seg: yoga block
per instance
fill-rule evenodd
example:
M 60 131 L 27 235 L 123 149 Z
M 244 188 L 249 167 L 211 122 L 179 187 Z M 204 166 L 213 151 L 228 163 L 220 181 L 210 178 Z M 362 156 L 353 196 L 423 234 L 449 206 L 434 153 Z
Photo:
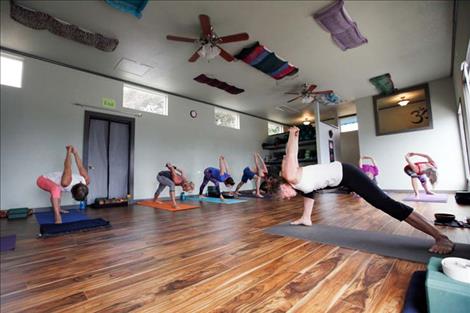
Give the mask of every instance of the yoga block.
M 14 208 L 8 210 L 8 219 L 10 220 L 19 219 L 23 219 L 27 218 L 28 214 L 28 208 Z
M 455 197 L 455 199 L 458 204 L 465 205 L 470 205 L 470 192 L 456 192 Z
M 457 281 L 446 276 L 442 271 L 441 258 L 431 257 L 428 263 L 426 281 L 426 292 L 428 308 L 428 313 L 439 313 L 443 312 L 448 313 L 468 313 L 470 306 L 470 284 Z

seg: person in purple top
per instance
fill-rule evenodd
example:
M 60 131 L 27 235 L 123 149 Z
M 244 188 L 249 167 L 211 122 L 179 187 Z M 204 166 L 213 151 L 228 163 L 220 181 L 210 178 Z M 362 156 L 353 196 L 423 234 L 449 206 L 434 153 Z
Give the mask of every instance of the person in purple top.
M 204 189 L 210 180 L 215 185 L 216 191 L 220 196 L 221 201 L 225 199 L 220 191 L 219 183 L 223 182 L 227 188 L 232 188 L 235 184 L 233 179 L 229 173 L 229 169 L 226 161 L 224 156 L 219 156 L 219 168 L 209 167 L 204 170 L 204 176 L 203 181 L 200 187 L 199 197 L 203 197 L 203 193 Z
M 379 170 L 374 159 L 372 157 L 366 156 L 362 156 L 359 161 L 359 166 L 363 173 L 367 175 L 375 184 L 377 184 L 377 180 L 376 178 L 379 174 Z M 371 160 L 369 161 L 373 164 L 369 164 L 369 162 L 365 163 L 364 160 Z

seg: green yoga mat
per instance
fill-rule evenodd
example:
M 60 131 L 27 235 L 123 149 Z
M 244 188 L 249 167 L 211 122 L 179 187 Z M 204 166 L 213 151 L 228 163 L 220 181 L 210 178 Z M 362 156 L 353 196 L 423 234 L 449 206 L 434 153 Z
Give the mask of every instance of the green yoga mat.
M 441 256 L 427 251 L 433 244 L 433 239 L 424 239 L 413 237 L 389 234 L 378 232 L 350 229 L 332 226 L 317 224 L 309 227 L 286 224 L 280 224 L 266 229 L 267 233 L 290 237 L 348 248 L 395 258 L 423 263 L 427 263 L 432 256 Z M 453 253 L 446 255 L 455 257 L 470 258 L 470 244 L 456 243 Z

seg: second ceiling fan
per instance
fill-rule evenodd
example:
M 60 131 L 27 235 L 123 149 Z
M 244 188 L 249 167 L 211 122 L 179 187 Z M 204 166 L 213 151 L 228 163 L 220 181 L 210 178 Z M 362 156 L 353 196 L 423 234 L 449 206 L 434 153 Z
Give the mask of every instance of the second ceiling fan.
M 221 44 L 248 40 L 250 36 L 246 33 L 239 33 L 231 35 L 219 37 L 215 32 L 210 22 L 209 16 L 205 15 L 199 15 L 199 19 L 202 32 L 199 38 L 190 38 L 178 36 L 167 35 L 167 40 L 170 40 L 183 42 L 198 43 L 200 46 L 193 55 L 189 58 L 188 62 L 195 62 L 201 56 L 208 59 L 212 59 L 219 55 L 224 59 L 229 62 L 233 61 L 235 58 L 229 53 L 219 46 Z
M 314 91 L 317 87 L 317 85 L 313 84 L 309 85 L 306 83 L 302 85 L 302 89 L 298 92 L 286 92 L 285 94 L 293 95 L 297 95 L 298 96 L 286 102 L 290 103 L 299 99 L 301 99 L 302 103 L 310 103 L 314 100 L 316 95 L 327 95 L 333 93 L 333 91 L 331 90 L 318 91 Z

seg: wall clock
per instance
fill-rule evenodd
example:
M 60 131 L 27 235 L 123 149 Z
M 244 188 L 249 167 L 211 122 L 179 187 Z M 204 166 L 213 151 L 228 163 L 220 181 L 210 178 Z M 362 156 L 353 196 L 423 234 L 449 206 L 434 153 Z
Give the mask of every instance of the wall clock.
M 190 111 L 190 115 L 192 118 L 196 118 L 197 116 L 197 111 L 193 110 Z

